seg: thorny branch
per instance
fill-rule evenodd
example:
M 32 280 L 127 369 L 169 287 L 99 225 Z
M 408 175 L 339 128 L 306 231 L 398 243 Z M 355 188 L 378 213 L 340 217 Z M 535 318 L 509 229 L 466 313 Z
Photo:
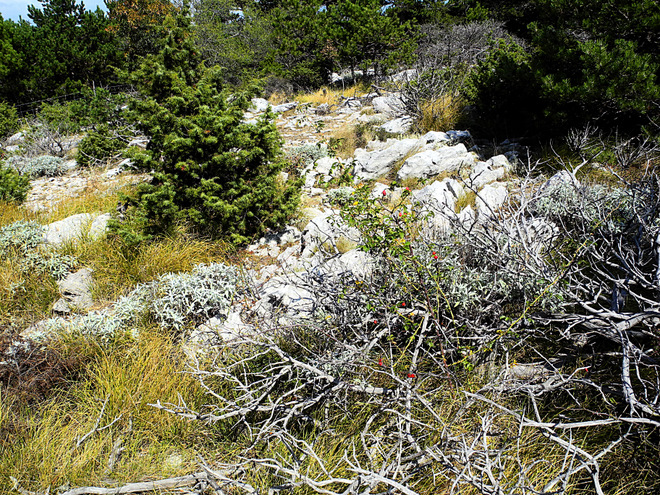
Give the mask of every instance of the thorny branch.
M 660 319 L 659 291 L 660 188 L 654 174 L 617 188 L 583 186 L 571 175 L 545 182 L 530 174 L 520 181 L 509 205 L 467 222 L 442 205 L 436 209 L 434 223 L 417 229 L 409 239 L 397 213 L 406 205 L 390 205 L 383 215 L 393 220 L 381 228 L 399 228 L 410 249 L 397 256 L 386 256 L 388 245 L 371 251 L 375 267 L 368 279 L 358 280 L 349 273 L 308 280 L 307 289 L 315 293 L 316 311 L 325 316 L 323 323 L 308 321 L 285 328 L 269 327 L 267 321 L 254 321 L 260 331 L 216 346 L 191 362 L 189 371 L 209 393 L 210 402 L 198 411 L 180 404 L 153 404 L 157 408 L 190 420 L 225 422 L 250 445 L 232 462 L 207 469 L 234 473 L 214 478 L 249 493 L 260 493 L 247 479 L 254 470 L 271 475 L 270 494 L 304 486 L 323 494 L 419 493 L 425 483 L 445 483 L 451 493 L 458 493 L 468 484 L 487 494 L 565 493 L 577 475 L 588 475 L 595 493 L 604 493 L 600 462 L 621 445 L 660 426 L 660 372 L 656 349 Z M 478 393 L 454 394 L 466 376 L 465 370 L 480 369 L 484 382 Z M 528 457 L 541 437 L 552 446 L 560 461 Z M 591 449 L 582 445 L 586 435 L 607 430 L 608 440 Z M 349 422 L 359 434 L 335 441 L 337 425 Z M 553 412 L 555 396 L 576 406 Z M 531 362 L 513 363 L 510 356 L 527 356 Z M 448 402 L 461 406 L 452 411 L 442 411 Z M 438 218 L 444 218 L 445 230 L 438 230 Z M 539 482 L 538 471 L 548 472 Z

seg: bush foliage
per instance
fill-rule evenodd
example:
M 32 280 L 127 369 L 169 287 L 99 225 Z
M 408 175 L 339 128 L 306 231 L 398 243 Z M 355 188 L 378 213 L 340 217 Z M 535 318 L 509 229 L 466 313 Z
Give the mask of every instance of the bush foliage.
M 25 199 L 30 186 L 28 177 L 20 175 L 17 171 L 1 162 L 0 163 L 0 201 L 22 203 Z
M 147 150 L 134 153 L 132 157 L 139 168 L 146 171 L 154 170 L 152 183 L 141 185 L 132 201 L 135 206 L 133 217 L 149 235 L 167 232 L 177 221 L 187 223 L 200 232 L 213 237 L 224 237 L 235 243 L 243 243 L 249 238 L 281 225 L 292 215 L 299 199 L 298 187 L 295 181 L 284 182 L 279 175 L 286 164 L 280 149 L 280 140 L 271 114 L 267 112 L 256 124 L 243 123 L 243 112 L 248 109 L 249 101 L 245 94 L 230 94 L 222 88 L 219 72 L 215 69 L 205 70 L 197 65 L 198 59 L 187 28 L 188 18 L 180 17 L 170 20 L 167 43 L 158 56 L 148 59 L 132 77 L 146 97 L 134 106 L 140 127 L 151 140 Z

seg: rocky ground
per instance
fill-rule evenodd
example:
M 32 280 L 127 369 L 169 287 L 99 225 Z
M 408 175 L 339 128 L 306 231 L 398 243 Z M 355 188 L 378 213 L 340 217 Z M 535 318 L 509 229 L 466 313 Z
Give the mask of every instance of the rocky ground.
M 507 181 L 516 158 L 514 151 L 492 157 L 482 156 L 467 131 L 429 132 L 423 135 L 410 134 L 411 119 L 402 114 L 399 100 L 394 96 L 370 96 L 344 99 L 335 106 L 286 103 L 272 107 L 287 153 L 300 153 L 311 148 L 319 151 L 312 159 L 302 162 L 304 179 L 302 216 L 295 224 L 261 239 L 247 248 L 252 264 L 247 267 L 246 275 L 254 289 L 248 301 L 239 301 L 228 309 L 224 319 L 213 318 L 199 330 L 211 328 L 221 333 L 236 332 L 251 328 L 246 322 L 253 315 L 275 319 L 282 324 L 311 316 L 315 306 L 314 285 L 320 273 L 328 277 L 349 273 L 358 279 L 369 275 L 370 261 L 364 252 L 353 249 L 359 240 L 359 233 L 343 223 L 337 210 L 330 207 L 327 198 L 350 194 L 358 183 L 373 181 L 372 195 L 392 202 L 400 198 L 406 183 L 412 184 L 412 200 L 422 208 L 437 213 L 430 228 L 443 228 L 452 215 L 467 221 L 493 214 L 506 200 L 510 185 Z M 124 161 L 107 170 L 79 170 L 74 167 L 62 176 L 35 179 L 25 207 L 35 211 L 47 212 L 64 199 L 96 191 L 109 191 L 145 180 L 145 176 L 132 173 L 129 160 Z M 87 269 L 82 269 L 59 282 L 62 297 L 53 307 L 54 318 L 67 318 L 78 310 L 85 310 L 95 306 L 90 294 L 94 275 Z M 56 244 L 74 239 L 87 229 L 91 236 L 103 234 L 111 214 L 79 214 L 46 226 L 45 242 Z M 335 158 L 327 148 L 333 137 L 355 124 L 367 125 L 384 139 L 371 141 L 347 158 Z M 257 118 L 270 105 L 265 99 L 254 99 L 252 111 L 244 116 L 247 121 Z M 43 325 L 38 325 L 23 334 L 32 337 L 42 333 Z M 456 206 L 462 198 L 461 210 Z

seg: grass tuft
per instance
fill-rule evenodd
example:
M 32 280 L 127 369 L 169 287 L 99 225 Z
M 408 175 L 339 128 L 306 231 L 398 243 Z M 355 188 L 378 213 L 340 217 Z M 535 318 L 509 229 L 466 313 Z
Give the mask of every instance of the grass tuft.
M 462 116 L 465 105 L 461 98 L 453 95 L 443 95 L 435 99 L 424 101 L 420 104 L 420 114 L 417 126 L 421 132 L 436 131 L 446 131 L 454 128 Z

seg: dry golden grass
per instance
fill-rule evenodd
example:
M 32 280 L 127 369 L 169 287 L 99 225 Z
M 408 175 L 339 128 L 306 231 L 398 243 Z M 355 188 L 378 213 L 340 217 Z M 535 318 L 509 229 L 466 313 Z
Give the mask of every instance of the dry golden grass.
M 133 187 L 134 177 L 127 177 L 118 182 L 106 183 L 98 181 L 92 181 L 82 194 L 78 196 L 67 198 L 53 207 L 50 213 L 45 216 L 47 222 L 54 222 L 75 214 L 84 213 L 114 212 L 122 194 L 128 194 Z
M 308 103 L 316 106 L 322 104 L 327 104 L 331 106 L 337 105 L 341 102 L 341 98 L 358 97 L 363 96 L 368 93 L 368 87 L 363 84 L 358 84 L 342 89 L 323 87 L 312 93 L 302 93 L 296 96 L 295 100 L 303 104 Z
M 281 91 L 277 91 L 272 93 L 268 99 L 269 102 L 273 105 L 278 105 L 286 102 L 289 101 L 289 97 L 286 92 Z
M 417 126 L 421 132 L 436 131 L 446 131 L 454 128 L 462 115 L 465 104 L 461 98 L 453 95 L 443 95 L 433 100 L 425 101 L 420 104 L 421 115 L 417 124 Z
M 474 191 L 469 190 L 458 196 L 456 201 L 455 208 L 455 213 L 460 213 L 465 207 L 470 206 L 474 208 L 476 204 L 476 200 L 477 196 Z
M 121 239 L 112 236 L 95 240 L 89 239 L 80 239 L 74 243 L 69 243 L 62 247 L 62 252 L 75 256 L 79 265 L 93 268 L 95 285 L 94 296 L 102 302 L 113 301 L 136 285 L 153 280 L 165 273 L 190 271 L 195 265 L 202 263 L 227 262 L 235 255 L 231 246 L 221 241 L 209 241 L 194 238 L 182 232 L 174 237 L 161 239 L 133 248 L 126 246 Z
M 363 125 L 346 125 L 333 132 L 330 143 L 334 149 L 336 156 L 345 159 L 353 156 L 356 149 L 366 146 L 367 143 L 375 139 L 375 135 L 370 127 Z
M 197 407 L 204 393 L 193 379 L 179 371 L 182 367 L 182 352 L 160 332 L 143 332 L 140 342 L 105 350 L 89 364 L 80 381 L 67 390 L 62 390 L 45 403 L 22 409 L 3 396 L 0 401 L 0 479 L 3 486 L 10 487 L 9 476 L 17 478 L 24 488 L 36 490 L 68 483 L 81 486 L 99 485 L 105 477 L 121 482 L 176 475 L 189 470 L 195 460 L 189 448 L 197 444 L 199 425 L 193 427 L 171 415 L 161 414 L 148 405 L 158 400 L 176 403 L 180 397 Z M 124 449 L 115 470 L 108 471 L 108 460 L 113 447 L 120 440 Z M 93 429 L 98 417 L 102 428 L 116 419 L 112 427 L 93 433 L 79 446 L 77 441 Z M 166 457 L 176 452 L 183 459 L 179 466 L 165 463 Z
M 14 203 L 0 202 L 0 226 L 6 225 L 21 220 L 38 220 L 40 216 L 39 215 L 28 211 L 21 206 Z

